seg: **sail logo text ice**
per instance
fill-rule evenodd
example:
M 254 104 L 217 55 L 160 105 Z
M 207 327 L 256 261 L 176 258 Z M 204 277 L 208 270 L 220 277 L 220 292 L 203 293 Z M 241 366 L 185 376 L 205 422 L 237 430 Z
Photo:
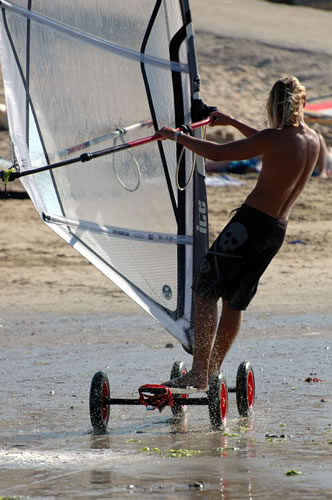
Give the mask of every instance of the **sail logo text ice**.
M 202 233 L 206 234 L 208 229 L 207 218 L 207 203 L 204 201 L 198 200 L 198 221 L 197 230 Z

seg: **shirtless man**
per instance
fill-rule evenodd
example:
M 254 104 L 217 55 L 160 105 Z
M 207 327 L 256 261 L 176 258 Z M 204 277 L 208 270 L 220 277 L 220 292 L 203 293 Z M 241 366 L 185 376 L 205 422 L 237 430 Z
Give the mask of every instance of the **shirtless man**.
M 191 370 L 186 374 L 164 384 L 173 387 L 195 387 L 203 390 L 207 389 L 210 376 L 219 372 L 222 363 L 240 329 L 243 314 L 256 292 L 259 279 L 282 245 L 291 209 L 310 177 L 316 164 L 320 149 L 318 135 L 304 123 L 303 108 L 306 102 L 306 90 L 295 77 L 284 77 L 276 82 L 271 90 L 267 104 L 267 111 L 270 128 L 259 131 L 232 117 L 217 111 L 212 113 L 213 125 L 232 125 L 247 138 L 225 144 L 220 144 L 195 138 L 165 126 L 157 132 L 166 139 L 174 140 L 199 155 L 213 161 L 246 159 L 259 155 L 263 156 L 262 168 L 255 187 L 215 241 L 202 261 L 199 273 L 193 285 L 195 292 L 195 328 L 193 362 Z M 222 314 L 218 325 L 217 302 L 222 297 Z

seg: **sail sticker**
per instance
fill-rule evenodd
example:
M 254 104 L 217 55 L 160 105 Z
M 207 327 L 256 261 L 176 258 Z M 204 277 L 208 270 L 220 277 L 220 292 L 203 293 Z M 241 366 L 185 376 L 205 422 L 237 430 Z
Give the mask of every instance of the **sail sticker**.
M 171 300 L 172 296 L 172 290 L 170 286 L 165 284 L 163 287 L 162 291 L 163 295 L 164 296 L 166 300 Z

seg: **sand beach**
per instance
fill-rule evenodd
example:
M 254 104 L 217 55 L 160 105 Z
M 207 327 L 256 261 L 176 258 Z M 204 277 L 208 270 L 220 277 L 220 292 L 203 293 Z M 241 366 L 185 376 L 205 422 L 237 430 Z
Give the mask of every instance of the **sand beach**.
M 332 13 L 316 9 L 272 3 L 260 0 L 236 0 L 208 1 L 203 9 L 200 0 L 192 0 L 191 5 L 195 29 L 197 53 L 201 82 L 201 94 L 204 101 L 259 127 L 266 126 L 264 107 L 267 94 L 274 81 L 283 74 L 296 74 L 307 87 L 308 97 L 317 97 L 331 93 L 332 70 L 331 25 Z M 10 198 L 0 200 L 2 234 L 0 270 L 1 289 L 6 291 L 2 299 L 2 307 L 7 310 L 19 296 L 20 309 L 39 311 L 50 308 L 54 311 L 100 310 L 111 313 L 137 308 L 128 298 L 41 222 L 29 200 Z M 262 289 L 251 306 L 252 310 L 276 308 L 281 311 L 301 311 L 304 303 L 314 311 L 329 311 L 332 305 L 332 201 L 331 194 L 332 178 L 322 179 L 313 177 L 295 207 L 290 220 L 287 239 L 281 251 L 266 273 Z M 240 187 L 208 188 L 210 223 L 210 234 L 212 239 L 228 219 L 229 212 L 240 204 L 256 181 L 256 174 L 239 177 L 243 183 Z M 227 128 L 207 130 L 207 137 L 220 141 L 239 137 L 238 132 Z M 0 156 L 10 159 L 10 151 L 7 131 L 0 131 Z M 332 128 L 314 125 L 324 136 L 328 144 L 332 144 Z M 8 189 L 22 190 L 18 181 Z M 4 103 L 3 90 L 0 86 L 0 103 Z M 51 292 L 53 300 L 51 305 L 47 298 Z

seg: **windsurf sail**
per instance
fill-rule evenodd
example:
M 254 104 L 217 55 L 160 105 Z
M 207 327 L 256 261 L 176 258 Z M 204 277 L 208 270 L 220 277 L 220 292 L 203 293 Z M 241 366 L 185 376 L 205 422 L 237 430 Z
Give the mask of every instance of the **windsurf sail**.
M 327 125 L 332 125 L 332 95 L 327 95 L 329 96 L 325 96 L 308 100 L 308 101 L 304 110 L 305 120 L 308 122 L 316 122 Z
M 94 152 L 97 144 L 106 149 L 120 146 L 125 142 L 138 141 L 166 124 L 176 127 L 203 119 L 194 43 L 194 34 L 188 0 L 56 0 L 1 1 L 0 51 L 10 133 L 16 167 L 21 173 L 74 158 L 78 151 L 87 154 Z M 193 345 L 193 300 L 191 284 L 208 244 L 207 204 L 202 160 L 172 141 L 151 141 L 134 149 L 123 148 L 114 154 L 97 156 L 93 161 L 68 165 L 22 177 L 21 181 L 45 223 L 99 269 L 159 322 L 188 349 Z M 199 129 L 193 133 L 200 137 Z M 194 176 L 190 178 L 195 163 Z

